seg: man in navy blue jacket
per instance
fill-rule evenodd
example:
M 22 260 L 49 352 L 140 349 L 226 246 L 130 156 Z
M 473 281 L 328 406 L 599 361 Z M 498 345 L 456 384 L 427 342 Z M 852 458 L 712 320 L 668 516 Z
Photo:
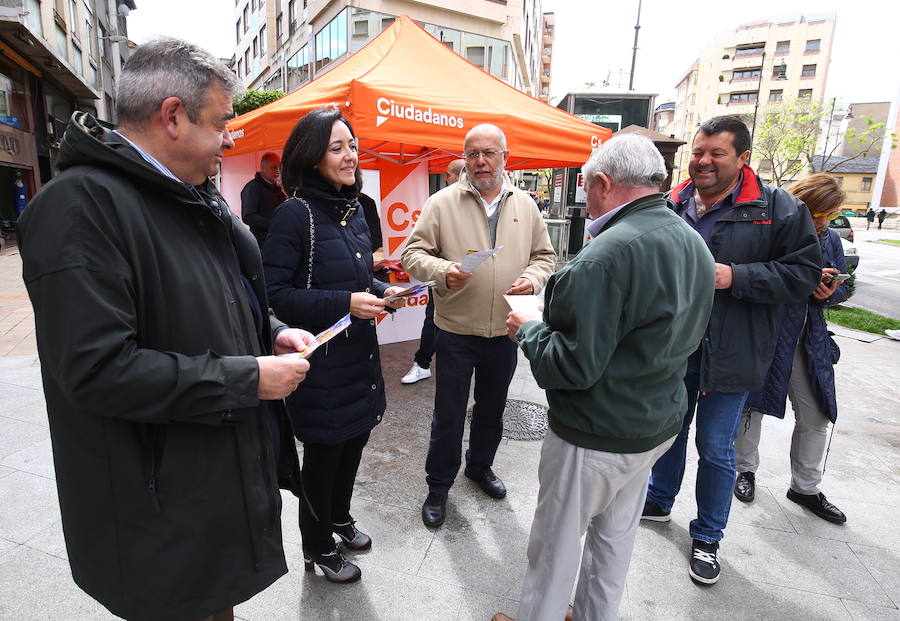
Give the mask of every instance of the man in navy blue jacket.
M 689 529 L 693 541 L 689 572 L 694 581 L 712 585 L 719 580 L 718 542 L 724 537 L 736 474 L 734 445 L 740 415 L 749 392 L 761 387 L 772 358 L 783 304 L 802 301 L 819 285 L 821 258 L 818 241 L 810 216 L 801 202 L 783 190 L 762 184 L 748 164 L 751 137 L 745 123 L 733 116 L 720 116 L 704 122 L 693 139 L 689 168 L 690 180 L 674 188 L 669 197 L 672 208 L 704 238 L 716 262 L 715 300 L 709 324 L 699 348 L 689 359 L 685 379 L 689 402 L 682 429 L 673 445 L 653 467 L 642 520 L 669 521 L 671 508 L 679 491 L 685 467 L 688 433 L 696 409 L 699 461 L 696 485 L 698 512 Z

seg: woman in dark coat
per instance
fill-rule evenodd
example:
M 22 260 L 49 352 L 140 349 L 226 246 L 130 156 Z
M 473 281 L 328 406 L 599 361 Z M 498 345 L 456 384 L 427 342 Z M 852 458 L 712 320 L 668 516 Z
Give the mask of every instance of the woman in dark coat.
M 834 178 L 824 174 L 814 174 L 793 185 L 789 191 L 806 204 L 811 214 L 820 240 L 823 262 L 821 283 L 805 302 L 785 306 L 776 351 L 763 388 L 749 396 L 742 420 L 742 429 L 735 442 L 738 475 L 733 493 L 740 501 L 751 502 L 755 495 L 755 473 L 759 464 L 758 447 L 763 413 L 784 418 L 786 396 L 790 398 L 795 418 L 790 454 L 792 477 L 787 497 L 829 522 L 844 523 L 846 516 L 819 491 L 829 423 L 835 423 L 837 414 L 833 365 L 838 361 L 839 351 L 827 328 L 822 308 L 839 304 L 849 297 L 849 287 L 834 276 L 847 270 L 839 234 L 828 227 L 829 221 L 838 214 L 845 195 Z
M 372 277 L 371 236 L 359 199 L 360 181 L 356 141 L 349 123 L 336 109 L 324 108 L 311 112 L 298 122 L 285 145 L 282 162 L 282 184 L 291 197 L 276 209 L 263 250 L 263 260 L 270 303 L 286 323 L 319 333 L 349 313 L 353 321 L 346 330 L 313 353 L 310 360 L 316 372 L 308 374 L 303 392 L 296 392 L 286 401 L 296 435 L 304 444 L 302 477 L 306 499 L 301 503 L 300 521 L 306 570 L 317 564 L 331 582 L 350 582 L 360 579 L 360 568 L 346 560 L 333 539 L 333 532 L 340 536 L 344 549 L 359 550 L 372 546 L 370 537 L 357 529 L 350 513 L 350 502 L 361 455 L 372 428 L 381 421 L 386 405 L 376 332 L 376 318 L 387 306 L 383 298 L 402 289 L 385 285 Z

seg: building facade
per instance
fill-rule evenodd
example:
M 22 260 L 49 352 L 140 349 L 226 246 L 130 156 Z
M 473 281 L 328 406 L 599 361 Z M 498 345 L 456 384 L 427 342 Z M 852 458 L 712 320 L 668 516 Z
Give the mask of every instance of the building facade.
M 660 105 L 654 110 L 651 129 L 654 131 L 664 135 L 670 136 L 674 134 L 675 102 L 667 102 Z
M 813 156 L 812 163 L 815 170 L 826 172 L 837 180 L 846 194 L 845 200 L 841 207 L 841 211 L 851 211 L 858 216 L 864 216 L 870 206 L 878 170 L 879 157 L 853 157 L 833 156 L 829 157 Z
M 400 15 L 408 15 L 444 44 L 477 66 L 517 88 L 536 97 L 541 95 L 545 70 L 549 96 L 549 56 L 544 60 L 548 44 L 540 0 L 461 0 L 455 3 L 424 0 L 234 0 L 235 71 L 245 88 L 290 92 L 330 69 L 349 54 L 356 52 L 388 26 Z
M 11 188 L 18 177 L 24 182 L 28 199 L 53 176 L 60 138 L 71 115 L 76 110 L 88 111 L 104 121 L 115 122 L 115 90 L 117 76 L 128 54 L 126 19 L 129 11 L 136 8 L 134 0 L 6 0 L 0 4 L 0 152 L 0 188 Z M 15 219 L 12 191 L 0 191 L 0 220 Z
M 676 160 L 676 181 L 686 179 L 689 147 L 696 129 L 703 120 L 719 115 L 732 114 L 742 117 L 752 128 L 754 114 L 764 114 L 766 106 L 807 98 L 820 104 L 824 97 L 835 26 L 834 14 L 822 15 L 804 15 L 778 20 L 753 22 L 717 36 L 703 50 L 700 57 L 677 83 L 673 134 L 687 143 Z
M 543 13 L 542 40 L 540 59 L 540 90 L 537 98 L 549 103 L 552 69 L 551 70 L 553 44 L 555 37 L 555 14 L 551 12 Z

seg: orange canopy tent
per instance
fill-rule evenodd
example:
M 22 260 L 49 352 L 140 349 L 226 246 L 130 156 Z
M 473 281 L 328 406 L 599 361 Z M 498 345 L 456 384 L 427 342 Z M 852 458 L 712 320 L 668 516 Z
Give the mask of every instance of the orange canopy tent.
M 406 16 L 402 16 L 366 46 L 323 75 L 274 102 L 233 119 L 228 125 L 236 144 L 226 157 L 281 148 L 298 119 L 313 109 L 329 105 L 338 106 L 351 123 L 359 140 L 361 168 L 377 168 L 380 161 L 395 165 L 409 165 L 427 162 L 431 171 L 441 171 L 450 160 L 459 157 L 466 132 L 479 123 L 494 123 L 506 133 L 510 154 L 507 169 L 582 166 L 594 148 L 611 136 L 611 132 L 522 93 L 458 56 Z

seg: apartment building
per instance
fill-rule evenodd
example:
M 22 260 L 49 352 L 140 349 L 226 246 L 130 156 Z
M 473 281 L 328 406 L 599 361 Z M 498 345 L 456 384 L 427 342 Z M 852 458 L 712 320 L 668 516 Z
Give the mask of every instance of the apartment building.
M 537 98 L 549 103 L 551 76 L 552 52 L 552 48 L 555 36 L 555 14 L 551 12 L 543 13 L 542 40 L 540 59 L 540 90 Z
M 701 121 L 717 115 L 732 114 L 740 116 L 751 126 L 758 107 L 762 113 L 766 105 L 806 98 L 820 103 L 824 97 L 835 26 L 834 14 L 821 15 L 800 15 L 745 24 L 715 37 L 677 83 L 673 133 L 687 143 L 676 159 L 676 181 L 686 179 L 690 142 Z
M 543 86 L 549 87 L 549 53 L 544 53 L 552 43 L 552 21 L 549 42 L 539 0 L 460 0 L 453 4 L 432 0 L 235 0 L 234 10 L 235 70 L 244 87 L 250 89 L 291 91 L 330 69 L 349 54 L 356 52 L 388 26 L 400 15 L 407 14 L 436 38 L 471 62 L 519 89 L 536 97 L 541 96 Z
M 0 187 L 11 187 L 17 173 L 21 174 L 29 198 L 52 177 L 60 140 L 71 114 L 77 110 L 87 111 L 101 119 L 114 122 L 116 78 L 128 54 L 126 19 L 128 12 L 136 8 L 134 0 L 4 0 L 0 5 Z M 15 219 L 11 192 L 0 192 L 0 220 Z
M 674 134 L 675 102 L 666 102 L 661 104 L 654 110 L 651 129 L 659 133 L 666 135 Z

